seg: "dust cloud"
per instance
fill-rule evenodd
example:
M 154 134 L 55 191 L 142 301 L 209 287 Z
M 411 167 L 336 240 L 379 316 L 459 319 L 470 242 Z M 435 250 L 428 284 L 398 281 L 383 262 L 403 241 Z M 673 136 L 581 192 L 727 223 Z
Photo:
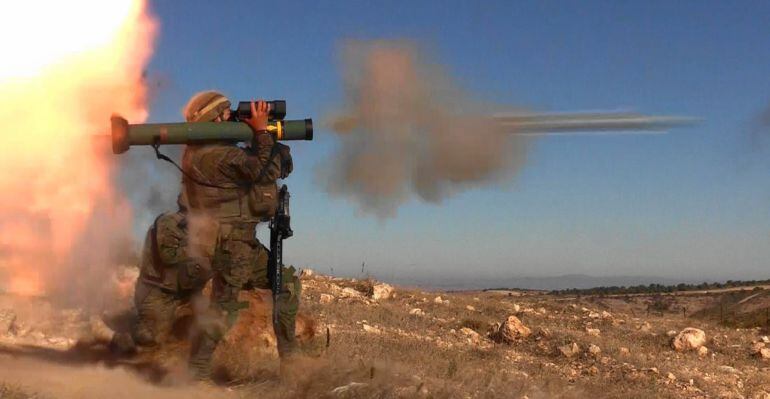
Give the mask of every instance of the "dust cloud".
M 142 229 L 134 232 L 138 237 L 142 237 L 146 229 L 161 212 L 175 211 L 180 187 L 179 183 L 181 179 L 179 171 L 169 164 L 157 159 L 154 152 L 149 146 L 143 147 L 136 146 L 125 153 L 114 157 L 117 166 L 119 182 L 124 195 L 129 199 L 132 205 L 134 226 Z M 181 159 L 182 146 L 166 146 L 160 149 L 162 153 L 176 160 Z
M 486 186 L 518 172 L 525 164 L 532 138 L 510 135 L 489 117 L 492 113 L 487 104 L 473 100 L 471 95 L 461 90 L 441 66 L 425 58 L 415 44 L 405 41 L 352 41 L 344 44 L 342 54 L 342 70 L 346 102 L 339 112 L 327 118 L 327 124 L 340 140 L 339 147 L 328 162 L 320 166 L 320 177 L 329 193 L 349 199 L 362 211 L 382 218 L 395 216 L 399 206 L 414 198 L 433 203 L 439 203 L 446 198 L 461 191 Z
M 42 295 L 56 298 L 58 304 L 82 306 L 97 313 L 120 284 L 112 284 L 120 270 L 118 266 L 132 256 L 132 207 L 118 183 L 118 173 L 114 158 L 102 141 L 94 140 L 94 135 L 107 133 L 111 113 L 120 113 L 136 123 L 146 120 L 148 89 L 142 81 L 143 71 L 152 53 L 156 24 L 144 0 L 100 2 L 74 0 L 67 3 L 44 1 L 45 13 L 35 12 L 36 8 L 24 2 L 8 3 L 9 9 L 0 16 L 0 51 L 8 56 L 9 62 L 0 67 L 0 131 L 0 168 L 5 171 L 0 180 L 0 290 L 26 295 Z

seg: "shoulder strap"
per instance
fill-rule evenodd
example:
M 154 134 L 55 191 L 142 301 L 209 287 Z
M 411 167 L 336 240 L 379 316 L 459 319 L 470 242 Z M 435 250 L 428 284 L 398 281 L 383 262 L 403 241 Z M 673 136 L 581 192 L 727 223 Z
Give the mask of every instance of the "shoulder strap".
M 156 142 L 152 146 L 155 152 L 157 159 L 165 161 L 171 164 L 183 174 L 183 175 L 196 184 L 207 187 L 221 189 L 242 189 L 247 188 L 252 184 L 256 184 L 264 175 L 266 173 L 267 165 L 263 165 L 258 176 L 247 186 L 241 185 L 234 187 L 221 186 L 206 182 L 200 180 L 183 170 L 175 161 L 159 151 L 160 144 Z M 271 155 L 267 162 L 267 164 L 271 163 L 280 152 L 278 148 L 277 142 L 271 147 Z
M 231 187 L 221 186 L 206 182 L 200 180 L 183 170 L 177 163 L 170 158 L 164 154 L 160 153 L 159 148 L 159 144 L 155 142 L 152 146 L 155 152 L 157 159 L 165 161 L 170 163 L 180 171 L 183 175 L 196 184 L 207 187 L 221 189 L 240 189 L 245 188 L 241 186 Z

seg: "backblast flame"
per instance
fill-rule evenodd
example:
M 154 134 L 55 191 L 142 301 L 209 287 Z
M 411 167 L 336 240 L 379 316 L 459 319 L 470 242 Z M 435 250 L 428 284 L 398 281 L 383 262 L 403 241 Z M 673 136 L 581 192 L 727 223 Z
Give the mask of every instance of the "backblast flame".
M 63 2 L 52 0 L 40 2 L 17 2 L 6 4 L 0 18 L 0 53 L 5 56 L 0 68 L 0 216 L 0 289 L 26 294 L 76 293 L 79 300 L 93 293 L 88 287 L 98 286 L 112 258 L 112 248 L 130 236 L 131 209 L 114 182 L 108 151 L 100 151 L 91 144 L 92 134 L 104 132 L 110 113 L 118 112 L 134 122 L 146 119 L 146 90 L 141 81 L 142 71 L 151 56 L 155 25 L 143 0 L 71 0 Z

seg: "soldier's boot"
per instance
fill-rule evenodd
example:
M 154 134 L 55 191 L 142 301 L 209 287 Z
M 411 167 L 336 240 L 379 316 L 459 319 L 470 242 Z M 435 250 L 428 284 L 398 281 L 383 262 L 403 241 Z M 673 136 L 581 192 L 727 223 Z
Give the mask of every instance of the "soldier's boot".
M 281 378 L 285 380 L 292 380 L 296 377 L 297 369 L 297 361 L 299 356 L 299 352 L 297 343 L 293 333 L 295 324 L 293 318 L 290 322 L 281 322 L 278 327 L 274 325 L 277 341 L 277 346 L 280 360 L 279 373 Z
M 279 296 L 278 310 L 279 314 L 278 323 L 273 325 L 274 331 L 276 336 L 278 353 L 281 359 L 294 357 L 298 352 L 298 346 L 296 338 L 296 308 L 290 303 L 282 303 Z M 285 309 L 288 305 L 289 309 Z
M 219 341 L 204 332 L 196 335 L 193 339 L 188 365 L 194 379 L 200 381 L 210 381 L 212 376 L 212 361 L 213 355 Z
M 137 351 L 137 347 L 130 333 L 125 332 L 122 332 L 114 334 L 109 344 L 109 348 L 112 353 L 123 356 L 135 354 Z
M 133 338 L 137 346 L 146 347 L 153 347 L 158 344 L 156 340 L 153 332 L 145 328 L 136 328 L 133 334 Z
M 193 337 L 188 366 L 194 378 L 200 381 L 210 381 L 212 378 L 212 362 L 214 353 L 219 342 L 223 339 L 238 317 L 238 311 L 246 305 L 236 302 L 221 302 L 214 305 L 214 308 L 209 310 L 198 316 L 196 323 L 196 331 Z
M 89 325 L 91 333 L 92 340 L 96 342 L 103 343 L 108 343 L 112 341 L 116 332 L 112 329 L 106 325 L 102 318 L 97 316 L 91 316 L 89 319 Z
M 274 323 L 273 327 L 276 336 L 278 353 L 280 357 L 280 374 L 282 379 L 294 379 L 296 372 L 296 364 L 297 360 L 300 355 L 299 347 L 296 338 L 296 318 L 299 306 L 299 302 L 301 286 L 299 279 L 295 276 L 293 268 L 284 269 L 284 289 L 278 297 L 276 305 L 278 312 L 278 323 Z

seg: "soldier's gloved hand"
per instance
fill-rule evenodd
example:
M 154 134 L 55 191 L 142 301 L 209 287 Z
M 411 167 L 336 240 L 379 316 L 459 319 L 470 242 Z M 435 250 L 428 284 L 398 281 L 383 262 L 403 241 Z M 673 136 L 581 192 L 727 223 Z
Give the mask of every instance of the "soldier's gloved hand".
M 262 100 L 258 100 L 255 104 L 253 100 L 250 105 L 251 109 L 251 117 L 243 120 L 251 129 L 256 137 L 267 132 L 269 109 L 268 103 Z

